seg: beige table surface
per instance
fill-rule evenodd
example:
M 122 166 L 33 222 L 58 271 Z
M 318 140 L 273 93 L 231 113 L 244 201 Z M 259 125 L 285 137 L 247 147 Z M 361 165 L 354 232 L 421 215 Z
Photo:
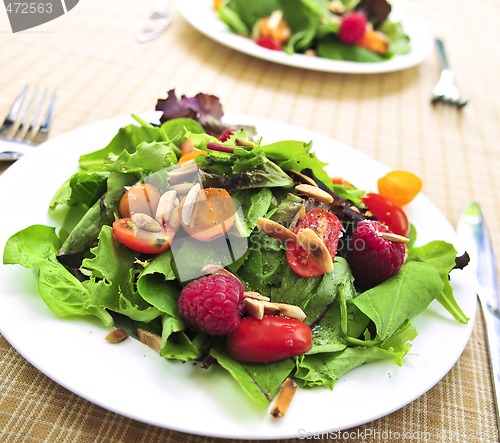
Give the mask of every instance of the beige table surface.
M 460 112 L 444 106 L 431 107 L 428 95 L 439 74 L 439 63 L 435 53 L 417 67 L 398 72 L 367 76 L 316 72 L 276 65 L 235 52 L 204 37 L 185 22 L 173 7 L 173 25 L 161 37 L 145 45 L 137 44 L 133 35 L 153 2 L 132 0 L 109 1 L 83 0 L 72 11 L 56 20 L 26 32 L 12 34 L 5 12 L 0 8 L 0 110 L 6 110 L 24 83 L 45 85 L 58 90 L 58 109 L 51 137 L 94 121 L 153 109 L 157 99 L 174 87 L 179 94 L 191 95 L 201 91 L 219 96 L 226 111 L 270 118 L 314 130 L 348 144 L 394 168 L 403 168 L 416 172 L 423 180 L 425 193 L 453 225 L 461 209 L 473 198 L 482 203 L 496 248 L 500 251 L 500 159 L 500 89 L 498 79 L 500 71 L 499 28 L 500 1 L 432 0 L 408 1 L 407 6 L 425 21 L 434 34 L 444 38 L 460 85 L 471 98 L 470 104 Z M 184 434 L 148 425 L 111 413 L 73 394 L 46 377 L 25 360 L 0 335 L 0 442 L 214 442 L 218 439 Z M 482 318 L 478 315 L 469 344 L 455 366 L 435 387 L 412 403 L 390 415 L 355 429 L 362 436 L 348 441 L 388 442 L 387 434 L 427 432 L 430 438 L 407 438 L 403 441 L 462 442 L 498 442 Z M 366 430 L 372 430 L 372 437 L 361 438 Z

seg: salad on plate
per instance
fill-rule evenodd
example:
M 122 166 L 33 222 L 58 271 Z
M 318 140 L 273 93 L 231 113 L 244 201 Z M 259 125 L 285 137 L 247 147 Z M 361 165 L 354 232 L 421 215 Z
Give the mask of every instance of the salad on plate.
M 254 40 L 255 44 L 271 50 L 282 51 L 289 54 L 304 54 L 334 60 L 373 63 L 387 61 L 397 55 L 409 54 L 411 47 L 411 42 L 401 22 L 391 18 L 392 5 L 385 0 L 260 0 L 250 2 L 243 0 L 214 0 L 214 6 L 221 21 L 225 23 L 233 33 Z
M 285 140 L 269 143 L 258 137 L 253 127 L 224 124 L 222 106 L 215 96 L 204 94 L 178 98 L 173 90 L 156 104 L 161 120 L 154 124 L 134 115 L 137 123 L 123 127 L 103 149 L 80 156 L 79 170 L 64 182 L 49 203 L 50 211 L 64 211 L 63 226 L 32 225 L 12 235 L 4 247 L 3 262 L 34 269 L 40 295 L 51 310 L 62 317 L 93 316 L 112 329 L 106 339 L 115 344 L 132 335 L 157 351 L 162 358 L 181 363 L 194 362 L 204 370 L 216 364 L 227 371 L 255 403 L 265 409 L 276 399 L 270 413 L 277 417 L 283 416 L 297 388 L 333 387 L 340 376 L 361 365 L 387 359 L 401 366 L 418 332 L 411 321 L 436 299 L 456 321 L 465 323 L 469 320 L 455 300 L 449 278 L 450 271 L 465 265 L 452 244 L 438 239 L 419 246 L 416 229 L 407 218 L 404 208 L 421 190 L 421 179 L 408 171 L 392 171 L 379 179 L 377 192 L 361 190 L 340 177 L 330 177 L 312 149 L 312 142 Z

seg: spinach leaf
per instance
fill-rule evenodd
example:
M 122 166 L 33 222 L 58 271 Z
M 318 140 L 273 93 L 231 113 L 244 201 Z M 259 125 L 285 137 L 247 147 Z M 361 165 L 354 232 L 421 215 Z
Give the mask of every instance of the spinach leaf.
M 379 346 L 367 347 L 348 347 L 338 352 L 324 353 L 319 354 L 302 356 L 298 358 L 297 367 L 294 377 L 301 383 L 303 387 L 327 386 L 331 389 L 333 389 L 335 382 L 346 373 L 357 367 L 367 363 L 380 360 L 391 359 L 397 364 L 401 364 L 402 359 L 407 353 L 411 346 L 408 342 L 414 339 L 417 334 L 413 326 L 410 322 L 406 322 L 387 340 L 379 344 Z
M 285 379 L 289 376 L 295 365 L 294 360 L 290 359 L 266 363 L 242 363 L 236 361 L 229 356 L 222 346 L 212 348 L 210 353 L 222 367 L 228 371 L 240 385 L 245 392 L 259 405 L 263 408 L 268 407 L 270 402 L 276 395 Z
M 436 240 L 422 246 L 409 248 L 408 261 L 421 261 L 433 266 L 437 269 L 443 283 L 443 290 L 437 297 L 438 302 L 441 303 L 456 320 L 462 323 L 467 323 L 469 319 L 462 310 L 455 299 L 449 278 L 450 271 L 455 267 L 455 263 L 457 252 L 453 245 L 444 241 Z
M 241 212 L 236 211 L 235 223 L 239 224 L 239 232 L 249 237 L 255 228 L 256 227 L 257 219 L 266 215 L 270 207 L 272 199 L 272 193 L 269 188 L 264 188 L 257 190 L 244 190 L 235 192 L 232 197 L 236 207 L 241 209 Z M 238 214 L 241 214 L 241 221 Z
M 364 292 L 353 300 L 354 305 L 358 308 L 374 322 L 377 334 L 375 339 L 366 341 L 350 338 L 351 342 L 357 345 L 371 346 L 387 339 L 408 320 L 414 317 L 421 312 L 440 294 L 444 285 L 437 269 L 433 266 L 424 262 L 410 261 L 403 265 L 398 273 L 394 276 L 375 287 Z
M 319 40 L 317 46 L 317 52 L 320 57 L 336 60 L 341 60 L 359 62 L 363 62 L 376 63 L 385 61 L 389 58 L 389 55 L 380 55 L 365 49 L 357 45 L 353 44 L 350 45 L 341 43 L 336 39 L 330 36 L 328 36 Z

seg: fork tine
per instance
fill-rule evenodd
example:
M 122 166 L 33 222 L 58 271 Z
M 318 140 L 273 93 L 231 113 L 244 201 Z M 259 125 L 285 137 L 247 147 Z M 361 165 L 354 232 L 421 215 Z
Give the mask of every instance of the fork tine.
M 38 121 L 44 105 L 45 100 L 47 93 L 47 88 L 44 88 L 42 95 L 38 102 L 38 106 L 36 107 L 31 120 L 29 127 L 31 129 L 35 128 L 35 124 L 36 125 Z
M 57 94 L 58 93 L 54 92 L 51 97 L 47 111 L 42 121 L 39 132 L 43 133 L 44 134 L 48 133 L 52 125 L 54 119 Z
M 31 114 L 37 98 L 38 94 L 38 87 L 35 88 L 29 99 L 28 103 L 23 113 L 23 116 L 20 121 L 15 131 L 11 136 L 14 138 L 23 139 L 27 136 L 30 130 L 30 126 L 28 126 L 28 120 Z
M 6 131 L 17 121 L 21 107 L 24 101 L 29 88 L 26 84 L 21 90 L 11 106 L 6 117 L 0 126 L 0 135 Z

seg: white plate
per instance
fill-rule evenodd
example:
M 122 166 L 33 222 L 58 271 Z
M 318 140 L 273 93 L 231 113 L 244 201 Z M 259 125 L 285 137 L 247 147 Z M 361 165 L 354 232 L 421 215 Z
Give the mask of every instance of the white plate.
M 279 64 L 316 71 L 356 74 L 370 74 L 391 72 L 406 69 L 417 65 L 424 61 L 431 53 L 433 46 L 433 38 L 425 23 L 415 18 L 406 17 L 402 20 L 404 29 L 411 40 L 411 52 L 404 55 L 398 55 L 387 61 L 376 63 L 366 63 L 332 60 L 319 57 L 312 57 L 300 54 L 291 55 L 278 51 L 269 50 L 258 45 L 250 39 L 232 33 L 229 29 L 218 17 L 213 7 L 213 0 L 178 0 L 176 4 L 178 10 L 187 22 L 206 36 L 228 47 L 251 56 Z
M 91 319 L 63 319 L 56 316 L 44 305 L 31 272 L 19 266 L 1 265 L 0 270 L 0 330 L 9 342 L 30 362 L 49 377 L 76 394 L 107 409 L 143 422 L 188 433 L 218 437 L 253 439 L 303 438 L 313 434 L 342 430 L 366 423 L 391 413 L 422 395 L 443 378 L 458 360 L 470 337 L 476 306 L 476 297 L 466 272 L 453 272 L 452 279 L 458 301 L 472 321 L 466 325 L 455 322 L 436 302 L 414 320 L 419 334 L 401 368 L 388 361 L 369 364 L 354 370 L 338 381 L 332 392 L 326 388 L 299 390 L 286 416 L 276 421 L 265 411 L 258 410 L 226 372 L 214 367 L 207 371 L 193 365 L 166 361 L 144 345 L 131 338 L 116 346 L 106 343 L 104 337 L 109 330 Z M 3 216 L 0 228 L 0 247 L 2 251 L 8 237 L 26 226 L 37 223 L 55 225 L 54 220 L 48 217 L 47 204 L 58 187 L 76 170 L 79 155 L 103 147 L 121 126 L 132 121 L 128 118 L 120 117 L 79 128 L 51 140 L 10 167 L 0 178 L 0 204 Z M 364 189 L 373 190 L 377 179 L 388 170 L 384 166 L 356 150 L 317 133 L 272 121 L 233 115 L 229 121 L 256 125 L 265 142 L 285 139 L 312 140 L 319 157 L 331 163 L 330 173 L 343 176 Z M 441 213 L 421 194 L 409 207 L 409 215 L 419 231 L 421 243 L 434 239 L 456 240 L 454 232 Z

